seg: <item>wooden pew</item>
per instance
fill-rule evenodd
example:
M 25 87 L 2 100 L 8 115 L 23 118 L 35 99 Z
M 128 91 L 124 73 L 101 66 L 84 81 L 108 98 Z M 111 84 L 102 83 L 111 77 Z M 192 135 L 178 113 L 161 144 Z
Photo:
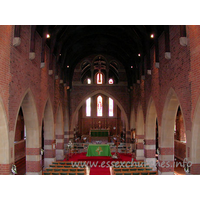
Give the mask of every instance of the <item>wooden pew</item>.
M 114 175 L 157 175 L 158 174 L 157 171 L 138 171 L 134 172 L 114 172 Z

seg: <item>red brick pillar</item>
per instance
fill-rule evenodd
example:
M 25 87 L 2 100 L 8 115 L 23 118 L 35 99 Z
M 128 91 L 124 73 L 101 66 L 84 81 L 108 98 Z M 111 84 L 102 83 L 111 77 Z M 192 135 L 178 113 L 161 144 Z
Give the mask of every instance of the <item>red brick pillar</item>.
M 41 161 L 42 163 L 41 152 L 41 148 L 26 148 L 26 174 L 29 175 L 41 175 L 42 173 L 42 165 Z
M 69 133 L 70 135 L 69 131 L 65 131 L 64 134 L 64 147 L 66 150 L 67 146 L 67 145 L 69 141 Z
M 7 175 L 11 174 L 11 168 L 12 164 L 0 164 L 0 175 Z
M 62 135 L 56 135 L 56 160 L 63 160 L 64 158 L 64 134 Z
M 144 135 L 136 135 L 136 160 L 144 160 L 144 142 L 143 144 L 144 139 Z
M 156 159 L 155 155 L 156 151 L 156 140 L 154 139 L 146 139 L 145 141 L 144 150 L 145 162 L 148 163 L 154 170 L 158 169 L 156 167 Z
M 56 160 L 55 155 L 55 146 L 56 148 L 55 144 L 55 140 L 44 140 L 44 167 L 48 167 L 53 162 Z
M 173 175 L 174 173 L 174 148 L 172 147 L 160 147 L 159 150 L 160 151 L 158 161 L 158 174 L 163 175 Z
M 192 164 L 191 162 L 191 165 L 189 173 L 192 174 L 197 175 L 198 174 L 199 176 L 200 172 L 200 163 L 196 164 Z

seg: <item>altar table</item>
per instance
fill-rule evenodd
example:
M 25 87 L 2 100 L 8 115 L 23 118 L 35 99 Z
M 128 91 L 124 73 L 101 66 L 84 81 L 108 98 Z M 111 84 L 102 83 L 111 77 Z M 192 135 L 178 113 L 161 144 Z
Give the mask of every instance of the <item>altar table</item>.
M 85 156 L 113 156 L 111 155 L 110 146 L 107 144 L 89 144 L 87 152 L 87 155 Z
M 109 135 L 109 130 L 105 129 L 92 129 L 90 132 L 91 137 L 108 137 Z

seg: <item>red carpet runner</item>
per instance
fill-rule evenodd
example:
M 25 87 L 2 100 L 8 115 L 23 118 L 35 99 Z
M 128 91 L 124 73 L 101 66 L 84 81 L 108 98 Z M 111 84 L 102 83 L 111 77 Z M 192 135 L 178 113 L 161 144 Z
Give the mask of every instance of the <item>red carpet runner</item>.
M 119 154 L 119 159 L 113 159 L 110 157 L 103 156 L 93 157 L 88 157 L 87 158 L 86 153 L 79 153 L 75 155 L 74 155 L 71 157 L 70 157 L 69 161 L 76 162 L 86 161 L 86 162 L 90 167 L 90 175 L 110 175 L 110 170 L 109 166 L 111 166 L 111 162 L 114 161 L 131 161 L 131 154 Z

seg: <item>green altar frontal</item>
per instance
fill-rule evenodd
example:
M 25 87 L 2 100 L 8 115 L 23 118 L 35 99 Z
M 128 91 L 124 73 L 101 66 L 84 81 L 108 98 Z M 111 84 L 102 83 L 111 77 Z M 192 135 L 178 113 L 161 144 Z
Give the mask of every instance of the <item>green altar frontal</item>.
M 91 144 L 88 146 L 87 155 L 85 156 L 113 156 L 111 155 L 110 146 L 107 144 Z
M 108 137 L 109 135 L 109 130 L 91 130 L 90 135 L 91 133 L 91 137 Z

